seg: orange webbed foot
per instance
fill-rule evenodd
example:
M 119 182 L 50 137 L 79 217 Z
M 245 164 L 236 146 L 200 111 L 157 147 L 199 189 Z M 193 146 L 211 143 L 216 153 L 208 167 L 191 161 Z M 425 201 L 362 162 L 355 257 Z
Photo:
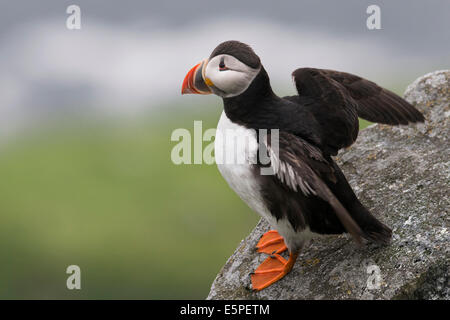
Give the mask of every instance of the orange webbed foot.
M 264 234 L 259 241 L 256 247 L 258 252 L 270 254 L 278 253 L 278 254 L 283 252 L 288 249 L 287 248 L 284 241 L 283 237 L 275 230 L 270 230 Z
M 276 282 L 282 278 L 291 271 L 295 262 L 297 258 L 298 254 L 293 254 L 291 253 L 288 260 L 285 259 L 278 254 L 274 254 L 270 256 L 264 261 L 261 264 L 251 275 L 252 286 L 254 290 L 258 291 L 263 289 L 271 285 Z

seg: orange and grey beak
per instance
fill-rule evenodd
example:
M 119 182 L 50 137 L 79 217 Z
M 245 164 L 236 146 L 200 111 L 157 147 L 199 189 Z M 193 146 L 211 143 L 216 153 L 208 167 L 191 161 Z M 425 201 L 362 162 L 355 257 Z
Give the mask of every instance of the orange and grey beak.
M 208 86 L 205 82 L 204 77 L 204 68 L 209 60 L 205 59 L 200 63 L 193 67 L 187 74 L 184 79 L 181 92 L 183 94 L 208 94 L 212 93 Z

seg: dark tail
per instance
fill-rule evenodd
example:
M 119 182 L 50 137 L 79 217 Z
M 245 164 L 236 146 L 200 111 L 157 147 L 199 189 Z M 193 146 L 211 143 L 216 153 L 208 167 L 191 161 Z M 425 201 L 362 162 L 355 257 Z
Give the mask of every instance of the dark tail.
M 362 232 L 362 237 L 369 241 L 382 244 L 388 244 L 392 236 L 392 230 L 387 226 L 378 220 L 370 213 L 368 209 L 364 207 L 354 193 L 351 187 L 348 183 L 344 175 L 338 166 L 332 161 L 335 171 L 335 175 L 337 179 L 337 183 L 329 183 L 328 185 L 332 191 L 348 212 L 353 219 L 358 225 Z
M 378 220 L 362 205 L 361 206 L 358 213 L 351 213 L 351 215 L 355 217 L 360 227 L 363 232 L 363 237 L 368 241 L 385 245 L 389 244 L 390 240 L 392 236 L 392 230 L 387 226 Z

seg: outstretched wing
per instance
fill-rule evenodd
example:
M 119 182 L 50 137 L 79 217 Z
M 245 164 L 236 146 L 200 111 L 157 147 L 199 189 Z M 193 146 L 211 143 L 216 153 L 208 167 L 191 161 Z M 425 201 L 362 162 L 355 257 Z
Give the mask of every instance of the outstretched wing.
M 377 85 L 376 83 L 352 74 L 348 73 L 331 70 L 321 70 L 325 75 L 341 84 L 357 103 L 358 116 L 364 119 L 374 122 L 393 125 L 405 124 L 419 122 L 423 122 L 424 118 L 421 113 L 405 100 L 394 93 Z
M 270 164 L 274 174 L 274 179 L 277 179 L 283 185 L 292 191 L 302 194 L 309 197 L 314 196 L 319 198 L 328 203 L 334 211 L 337 217 L 344 227 L 355 239 L 360 244 L 363 234 L 359 226 L 329 188 L 326 182 L 336 183 L 336 179 L 333 168 L 318 148 L 297 136 L 280 130 L 278 140 L 278 146 L 272 145 L 272 139 L 269 134 L 265 143 L 270 160 Z M 299 211 L 295 214 L 302 214 Z
M 321 125 L 325 139 L 325 152 L 334 155 L 339 149 L 351 145 L 357 138 L 359 125 L 358 116 L 369 121 L 394 125 L 424 121 L 423 115 L 406 101 L 395 94 L 378 86 L 372 82 L 352 74 L 330 70 L 309 68 L 301 68 L 294 71 L 292 75 L 300 98 L 310 98 L 315 102 L 307 106 Z

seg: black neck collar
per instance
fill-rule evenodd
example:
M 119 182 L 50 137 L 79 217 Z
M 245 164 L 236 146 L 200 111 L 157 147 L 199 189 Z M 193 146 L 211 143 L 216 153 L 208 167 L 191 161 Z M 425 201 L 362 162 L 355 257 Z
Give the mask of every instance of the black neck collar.
M 258 113 L 263 111 L 263 106 L 270 105 L 269 102 L 278 98 L 274 93 L 270 85 L 270 80 L 266 71 L 262 65 L 261 70 L 250 85 L 245 92 L 237 96 L 228 98 L 223 98 L 224 106 L 224 110 L 228 118 L 235 123 L 248 124 L 251 118 L 256 116 Z

